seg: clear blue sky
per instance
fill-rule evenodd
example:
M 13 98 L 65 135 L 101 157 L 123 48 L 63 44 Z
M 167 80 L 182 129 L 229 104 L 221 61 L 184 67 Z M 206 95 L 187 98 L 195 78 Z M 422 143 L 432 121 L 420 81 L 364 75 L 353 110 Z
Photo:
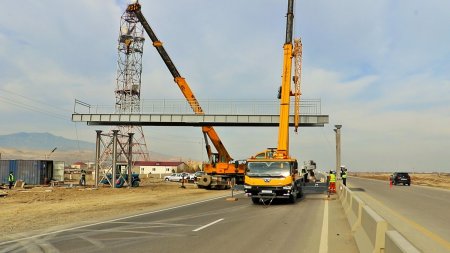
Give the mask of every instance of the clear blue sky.
M 291 153 L 301 161 L 314 159 L 322 169 L 334 168 L 334 124 L 342 124 L 342 161 L 351 170 L 367 170 L 450 171 L 450 32 L 449 1 L 390 0 L 368 1 L 349 0 L 337 1 L 297 1 L 295 5 L 295 37 L 301 37 L 303 42 L 303 98 L 322 98 L 322 113 L 330 116 L 330 124 L 323 128 L 302 128 L 298 135 L 291 134 Z M 21 132 L 47 132 L 66 137 L 94 142 L 96 128 L 70 122 L 75 98 L 94 104 L 113 105 L 117 59 L 117 41 L 120 17 L 127 5 L 125 1 L 70 0 L 66 1 L 46 0 L 38 1 L 27 0 L 19 2 L 3 0 L 0 18 L 0 135 Z M 181 73 L 186 78 L 199 99 L 274 99 L 280 80 L 287 0 L 238 0 L 218 1 L 196 0 L 171 1 L 141 0 L 143 12 Z M 194 159 L 204 158 L 200 128 L 144 127 L 146 138 L 151 150 Z M 142 99 L 183 98 L 148 38 L 144 51 L 142 85 Z M 267 147 L 276 147 L 277 130 L 260 128 L 217 128 L 220 136 L 234 158 L 243 159 Z

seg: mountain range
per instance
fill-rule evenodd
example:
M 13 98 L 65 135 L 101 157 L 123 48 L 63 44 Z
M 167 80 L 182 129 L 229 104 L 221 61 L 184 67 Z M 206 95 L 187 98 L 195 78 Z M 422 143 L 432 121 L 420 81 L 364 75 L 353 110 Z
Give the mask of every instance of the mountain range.
M 0 159 L 20 159 L 35 160 L 48 159 L 62 161 L 69 163 L 80 161 L 86 162 L 95 160 L 95 144 L 90 142 L 69 139 L 64 137 L 58 136 L 48 133 L 31 133 L 22 132 L 6 135 L 0 135 Z M 179 160 L 180 158 L 172 155 L 150 152 L 150 159 L 154 161 L 160 161 Z
M 90 142 L 83 141 L 77 140 L 73 140 L 58 136 L 48 133 L 31 133 L 22 132 L 6 135 L 0 135 L 0 147 L 8 148 L 23 149 L 28 149 L 49 150 L 49 152 L 55 147 L 59 150 L 65 151 L 78 150 L 95 150 L 95 144 Z

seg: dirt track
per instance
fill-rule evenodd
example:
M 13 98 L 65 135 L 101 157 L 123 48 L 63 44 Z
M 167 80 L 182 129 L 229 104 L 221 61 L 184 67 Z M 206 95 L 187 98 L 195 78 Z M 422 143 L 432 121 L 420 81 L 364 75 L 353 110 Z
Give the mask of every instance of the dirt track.
M 80 225 L 88 221 L 99 221 L 164 207 L 177 204 L 188 203 L 198 200 L 229 194 L 229 191 L 220 191 L 199 189 L 193 184 L 185 184 L 186 188 L 180 188 L 180 183 L 161 182 L 150 178 L 142 179 L 140 187 L 128 189 L 127 188 L 113 189 L 104 186 L 97 189 L 76 187 L 72 188 L 58 187 L 35 187 L 31 189 L 24 189 L 4 190 L 9 195 L 0 198 L 0 208 L 1 212 L 0 219 L 0 242 L 19 235 L 16 233 L 29 232 L 35 230 L 48 230 L 63 226 Z

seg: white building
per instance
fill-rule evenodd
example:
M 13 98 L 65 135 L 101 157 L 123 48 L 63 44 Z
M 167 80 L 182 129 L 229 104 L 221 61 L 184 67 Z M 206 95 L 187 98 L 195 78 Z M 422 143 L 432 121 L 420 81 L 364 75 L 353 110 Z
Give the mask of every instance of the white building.
M 133 168 L 133 172 L 141 174 L 166 174 L 182 172 L 187 170 L 188 166 L 183 162 L 161 161 L 136 161 Z

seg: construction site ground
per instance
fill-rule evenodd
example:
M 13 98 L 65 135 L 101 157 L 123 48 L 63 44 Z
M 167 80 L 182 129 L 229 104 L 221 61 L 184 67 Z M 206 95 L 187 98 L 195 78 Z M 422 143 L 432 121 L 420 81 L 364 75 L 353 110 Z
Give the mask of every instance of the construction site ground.
M 141 186 L 136 188 L 121 188 L 115 189 L 105 186 L 95 189 L 91 187 L 81 187 L 74 184 L 71 188 L 67 183 L 62 186 L 53 187 L 45 186 L 17 188 L 11 190 L 5 189 L 0 190 L 0 193 L 7 193 L 0 198 L 0 241 L 5 241 L 41 231 L 50 231 L 67 227 L 83 225 L 89 222 L 106 220 L 119 217 L 163 208 L 176 205 L 194 202 L 199 200 L 221 196 L 227 196 L 232 193 L 228 190 L 212 190 L 198 189 L 194 183 L 185 183 L 186 188 L 181 188 L 181 183 L 173 182 L 165 182 L 160 179 L 152 178 L 141 178 Z M 450 173 L 429 173 L 427 174 L 412 174 L 412 185 L 423 185 L 450 189 Z M 388 181 L 389 173 L 351 173 L 349 175 Z M 87 182 L 92 184 L 92 180 Z
M 0 190 L 0 193 L 5 193 L 0 199 L 0 241 L 4 241 L 40 231 L 48 231 L 86 224 L 88 222 L 106 220 L 132 214 L 159 209 L 175 205 L 189 203 L 204 199 L 231 194 L 229 190 L 224 191 L 199 189 L 192 183 L 185 183 L 185 188 L 181 188 L 181 183 L 175 182 L 165 182 L 160 179 L 150 178 L 141 178 L 141 186 L 134 188 L 121 188 L 113 189 L 104 185 L 97 189 L 90 187 L 81 187 L 75 184 L 71 187 L 67 185 L 52 187 L 34 187 L 16 188 L 11 190 L 5 189 Z

